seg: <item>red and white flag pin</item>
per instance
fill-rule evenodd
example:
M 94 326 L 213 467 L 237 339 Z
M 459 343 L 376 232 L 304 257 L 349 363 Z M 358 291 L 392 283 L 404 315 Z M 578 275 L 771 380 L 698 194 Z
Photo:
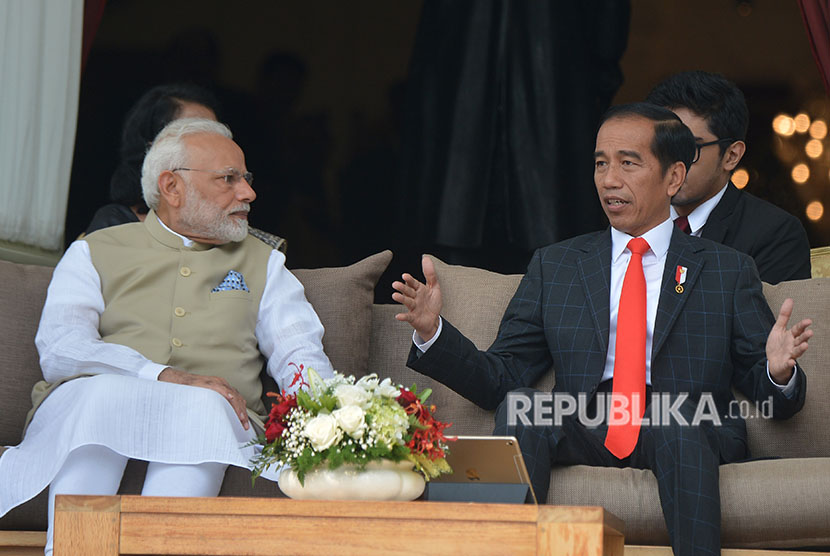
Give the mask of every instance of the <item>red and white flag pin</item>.
M 678 294 L 682 294 L 684 292 L 684 288 L 682 284 L 686 282 L 687 267 L 678 265 L 676 271 L 675 279 L 677 284 L 675 289 Z

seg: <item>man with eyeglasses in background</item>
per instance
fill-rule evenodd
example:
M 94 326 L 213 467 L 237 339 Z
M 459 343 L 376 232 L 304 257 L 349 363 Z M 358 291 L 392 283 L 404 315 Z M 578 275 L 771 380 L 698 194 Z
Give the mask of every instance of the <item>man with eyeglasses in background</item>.
M 225 125 L 206 119 L 179 119 L 168 124 L 157 136 L 143 162 L 141 182 L 145 201 L 151 209 L 144 221 L 101 229 L 72 244 L 53 273 L 36 338 L 44 380 L 34 387 L 35 409 L 22 443 L 3 452 L 0 462 L 0 515 L 29 499 L 49 483 L 49 526 L 45 554 L 51 554 L 55 494 L 111 495 L 117 493 L 128 458 L 149 461 L 142 494 L 154 496 L 217 496 L 228 464 L 246 468 L 253 454 L 254 422 L 261 426 L 265 416 L 260 375 L 264 362 L 281 391 L 292 392 L 307 382 L 299 362 L 328 378 L 334 371 L 322 347 L 323 327 L 297 279 L 284 267 L 285 255 L 248 234 L 247 215 L 255 196 L 242 152 Z
M 690 71 L 673 75 L 654 87 L 647 97 L 647 102 L 671 109 L 693 133 L 698 147 L 695 159 L 679 192 L 673 197 L 671 211 L 675 224 L 687 233 L 719 242 L 751 256 L 754 260 L 762 281 L 772 284 L 787 280 L 811 278 L 810 247 L 805 229 L 797 218 L 778 207 L 737 188 L 730 179 L 746 150 L 745 140 L 748 121 L 748 111 L 743 94 L 735 84 L 720 75 L 701 71 Z

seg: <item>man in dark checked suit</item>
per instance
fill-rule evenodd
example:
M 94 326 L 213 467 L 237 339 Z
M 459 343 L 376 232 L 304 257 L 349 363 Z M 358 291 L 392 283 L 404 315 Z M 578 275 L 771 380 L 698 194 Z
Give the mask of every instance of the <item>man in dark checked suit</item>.
M 611 223 L 611 229 L 578 237 L 537 250 L 504 316 L 495 343 L 486 351 L 480 351 L 441 316 L 441 292 L 431 261 L 423 258 L 424 285 L 405 273 L 402 282 L 395 282 L 393 298 L 409 310 L 396 316 L 415 328 L 408 366 L 438 380 L 484 408 L 497 408 L 496 434 L 512 434 L 518 437 L 538 499 L 546 500 L 551 464 L 581 464 L 652 469 L 657 479 L 661 503 L 675 554 L 720 554 L 720 509 L 718 465 L 748 457 L 744 420 L 727 417 L 732 385 L 757 402 L 771 398 L 775 418 L 788 418 L 803 406 L 807 380 L 796 364 L 812 335 L 807 318 L 788 329 L 793 301 L 785 301 L 775 321 L 764 298 L 753 259 L 730 248 L 682 233 L 670 221 L 669 202 L 682 184 L 696 148 L 692 134 L 670 110 L 640 103 L 610 108 L 598 132 L 595 156 L 595 183 L 602 206 Z M 527 388 L 552 367 L 556 374 L 555 393 L 596 400 L 596 392 L 610 392 L 631 404 L 633 417 L 621 424 L 586 426 L 576 416 L 564 418 L 561 424 L 524 424 L 515 414 L 519 407 L 514 390 Z M 680 417 L 655 426 L 637 417 L 652 418 L 649 390 L 687 399 L 679 406 Z M 708 398 L 720 418 L 693 422 L 695 412 Z M 628 272 L 639 285 L 640 303 L 631 303 Z M 638 307 L 640 325 L 631 325 L 631 310 L 620 307 Z M 631 376 L 637 376 L 641 386 L 631 389 Z

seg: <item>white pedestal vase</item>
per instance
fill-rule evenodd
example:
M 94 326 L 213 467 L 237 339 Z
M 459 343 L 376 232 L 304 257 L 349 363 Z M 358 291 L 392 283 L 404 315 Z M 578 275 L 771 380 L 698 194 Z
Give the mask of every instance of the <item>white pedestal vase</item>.
M 306 473 L 303 485 L 291 468 L 281 471 L 279 479 L 279 487 L 288 497 L 296 499 L 340 500 L 370 500 L 374 501 L 387 500 L 408 501 L 420 497 L 425 487 L 424 477 L 414 470 L 413 464 L 408 461 L 395 462 L 387 460 L 368 462 L 363 470 L 351 465 L 344 465 L 332 471 L 324 466 Z

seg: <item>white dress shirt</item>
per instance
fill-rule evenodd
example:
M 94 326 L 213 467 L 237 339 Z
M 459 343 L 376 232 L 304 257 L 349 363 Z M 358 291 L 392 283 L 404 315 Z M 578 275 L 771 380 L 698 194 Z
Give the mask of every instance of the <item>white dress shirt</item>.
M 728 182 L 717 194 L 694 209 L 688 216 L 688 220 L 690 228 L 690 235 L 697 237 L 701 236 L 702 230 L 712 212 L 722 198 L 728 186 Z M 670 209 L 672 221 L 676 220 L 679 216 L 673 205 Z

